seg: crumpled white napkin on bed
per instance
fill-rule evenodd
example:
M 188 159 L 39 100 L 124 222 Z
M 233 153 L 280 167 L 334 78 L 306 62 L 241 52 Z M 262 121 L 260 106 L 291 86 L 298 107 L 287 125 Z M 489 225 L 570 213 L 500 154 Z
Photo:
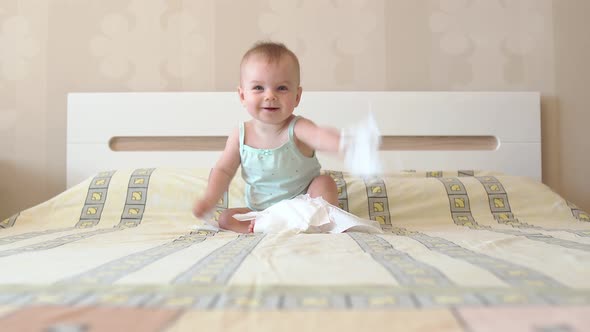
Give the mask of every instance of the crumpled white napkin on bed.
M 312 198 L 308 194 L 298 196 L 292 199 L 282 201 L 262 211 L 243 214 L 236 214 L 233 218 L 243 221 L 255 219 L 254 233 L 281 233 L 285 232 L 300 233 L 340 233 L 348 230 L 372 233 L 382 233 L 381 227 L 377 221 L 362 219 L 330 204 L 320 197 Z

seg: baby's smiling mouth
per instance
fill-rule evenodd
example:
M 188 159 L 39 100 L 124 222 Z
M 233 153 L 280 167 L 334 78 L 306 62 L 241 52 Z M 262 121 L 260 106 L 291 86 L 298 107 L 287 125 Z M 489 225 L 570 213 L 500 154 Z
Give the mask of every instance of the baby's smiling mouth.
M 279 110 L 279 108 L 277 107 L 263 107 L 264 110 L 272 112 Z

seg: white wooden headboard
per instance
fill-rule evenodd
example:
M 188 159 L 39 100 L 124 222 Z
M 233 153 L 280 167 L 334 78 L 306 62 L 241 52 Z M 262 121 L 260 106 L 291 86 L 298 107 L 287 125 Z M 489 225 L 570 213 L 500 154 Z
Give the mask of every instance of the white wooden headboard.
M 540 94 L 536 92 L 303 92 L 301 103 L 295 113 L 309 118 L 318 124 L 345 129 L 364 117 L 371 107 L 384 139 L 382 155 L 385 170 L 413 169 L 424 170 L 446 170 L 473 169 L 501 171 L 509 174 L 526 176 L 541 180 Z M 67 187 L 71 186 L 100 171 L 124 168 L 157 167 L 211 167 L 219 155 L 226 137 L 239 121 L 248 120 L 248 115 L 240 103 L 236 92 L 167 92 L 163 93 L 72 93 L 68 95 L 67 152 Z M 318 154 L 324 169 L 344 170 L 341 160 Z

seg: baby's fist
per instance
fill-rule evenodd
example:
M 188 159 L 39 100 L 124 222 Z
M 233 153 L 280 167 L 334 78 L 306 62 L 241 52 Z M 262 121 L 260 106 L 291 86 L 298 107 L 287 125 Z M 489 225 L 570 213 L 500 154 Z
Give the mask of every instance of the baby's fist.
M 193 207 L 193 215 L 198 218 L 202 218 L 205 216 L 213 209 L 214 205 L 207 200 L 205 199 L 201 199 L 196 201 Z

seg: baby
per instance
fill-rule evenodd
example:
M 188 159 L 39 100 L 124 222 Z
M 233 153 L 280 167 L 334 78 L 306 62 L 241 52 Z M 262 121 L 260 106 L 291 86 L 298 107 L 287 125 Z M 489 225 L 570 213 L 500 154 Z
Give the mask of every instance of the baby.
M 228 137 L 224 151 L 211 172 L 205 195 L 194 204 L 193 213 L 196 217 L 202 217 L 212 210 L 228 187 L 239 166 L 242 170 L 242 176 L 246 183 L 245 198 L 247 207 L 228 209 L 221 214 L 218 221 L 220 228 L 243 233 L 253 232 L 254 222 L 238 221 L 233 215 L 263 210 L 276 203 L 306 193 L 313 197 L 321 197 L 332 205 L 337 205 L 338 194 L 335 182 L 329 175 L 320 175 L 320 165 L 315 155 L 315 151 L 339 152 L 340 131 L 332 128 L 319 127 L 311 121 L 293 114 L 301 99 L 300 72 L 299 61 L 295 54 L 282 44 L 270 42 L 259 42 L 246 52 L 242 59 L 240 67 L 240 84 L 238 91 L 241 102 L 251 116 L 251 120 L 240 124 Z

